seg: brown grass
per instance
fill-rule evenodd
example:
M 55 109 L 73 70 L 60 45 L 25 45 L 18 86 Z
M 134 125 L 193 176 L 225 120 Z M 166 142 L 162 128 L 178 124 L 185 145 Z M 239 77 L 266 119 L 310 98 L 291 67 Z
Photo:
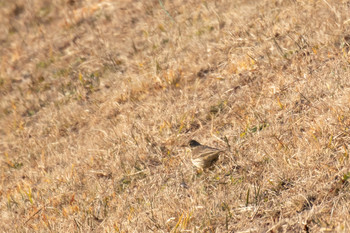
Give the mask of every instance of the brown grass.
M 236 1 L 226 0 L 210 1 L 56 0 L 0 1 L 0 156 L 0 210 L 0 228 L 6 232 L 268 232 L 350 232 L 349 160 L 350 130 L 350 2 L 327 0 L 298 1 L 286 0 Z M 208 145 L 227 150 L 209 171 L 197 171 L 190 162 L 190 152 L 183 145 L 192 138 Z

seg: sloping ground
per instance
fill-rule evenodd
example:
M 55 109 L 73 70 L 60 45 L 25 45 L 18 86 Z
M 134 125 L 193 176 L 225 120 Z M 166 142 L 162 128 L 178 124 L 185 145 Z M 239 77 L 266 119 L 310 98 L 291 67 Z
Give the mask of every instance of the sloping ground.
M 350 24 L 350 2 L 318 0 L 310 1 L 105 1 L 44 0 L 32 1 L 0 1 L 0 53 L 1 57 L 0 78 L 0 179 L 1 230 L 9 232 L 230 232 L 350 232 L 349 214 L 350 70 L 349 62 Z M 197 171 L 190 162 L 191 154 L 184 145 L 191 139 L 226 150 L 212 169 Z

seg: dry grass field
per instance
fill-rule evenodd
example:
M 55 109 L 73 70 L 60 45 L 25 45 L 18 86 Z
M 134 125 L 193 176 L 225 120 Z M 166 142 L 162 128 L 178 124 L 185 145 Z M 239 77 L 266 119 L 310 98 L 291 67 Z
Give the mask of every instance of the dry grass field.
M 0 228 L 2 232 L 350 232 L 350 1 L 344 0 L 201 0 L 147 0 L 0 0 Z M 225 151 L 211 168 L 202 171 L 191 164 L 191 154 L 187 144 L 191 139 Z

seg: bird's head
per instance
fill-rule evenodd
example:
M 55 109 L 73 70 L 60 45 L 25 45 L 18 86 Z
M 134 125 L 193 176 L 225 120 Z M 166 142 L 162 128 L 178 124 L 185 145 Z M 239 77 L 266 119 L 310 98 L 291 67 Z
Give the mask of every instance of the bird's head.
M 191 140 L 189 143 L 189 146 L 192 147 L 196 147 L 202 145 L 200 143 L 195 140 Z

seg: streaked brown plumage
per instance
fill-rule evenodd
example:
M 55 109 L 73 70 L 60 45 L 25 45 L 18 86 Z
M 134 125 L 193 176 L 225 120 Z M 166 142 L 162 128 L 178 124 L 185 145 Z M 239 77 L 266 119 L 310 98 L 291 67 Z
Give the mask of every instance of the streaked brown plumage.
M 204 169 L 205 168 L 209 168 L 214 162 L 218 160 L 219 156 L 219 155 L 222 151 L 218 149 L 202 145 L 198 142 L 192 139 L 189 143 L 190 148 L 191 146 L 192 154 L 192 162 L 196 167 Z

